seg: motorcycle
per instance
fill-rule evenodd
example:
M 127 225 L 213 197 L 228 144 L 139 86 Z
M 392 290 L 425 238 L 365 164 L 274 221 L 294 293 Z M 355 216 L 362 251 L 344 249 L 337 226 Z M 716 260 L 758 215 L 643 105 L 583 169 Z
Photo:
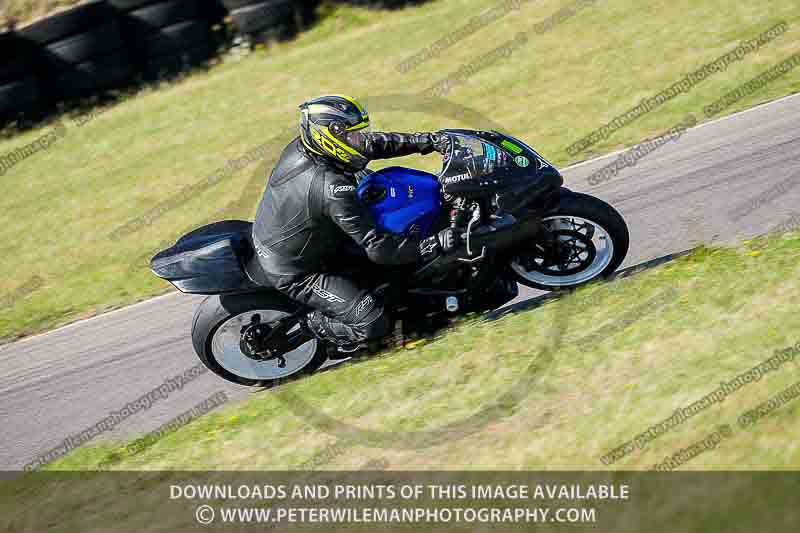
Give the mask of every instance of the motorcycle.
M 393 268 L 372 266 L 359 248 L 341 252 L 341 266 L 380 293 L 400 335 L 426 335 L 448 323 L 451 317 L 494 309 L 516 298 L 519 284 L 547 291 L 571 289 L 612 274 L 626 257 L 630 238 L 626 222 L 612 206 L 597 198 L 565 189 L 563 177 L 551 163 L 522 141 L 498 131 L 444 130 L 450 141 L 439 175 L 396 166 L 366 173 L 355 190 L 383 231 L 425 237 L 451 226 L 461 238 L 456 250 L 425 263 Z M 350 357 L 339 353 L 333 343 L 315 337 L 306 326 L 306 315 L 311 311 L 269 286 L 253 248 L 250 221 L 229 220 L 207 225 L 181 237 L 175 245 L 156 254 L 151 261 L 152 272 L 185 293 L 211 295 L 200 304 L 192 323 L 192 341 L 195 352 L 209 369 L 228 381 L 251 386 L 265 386 L 317 370 L 328 360 Z

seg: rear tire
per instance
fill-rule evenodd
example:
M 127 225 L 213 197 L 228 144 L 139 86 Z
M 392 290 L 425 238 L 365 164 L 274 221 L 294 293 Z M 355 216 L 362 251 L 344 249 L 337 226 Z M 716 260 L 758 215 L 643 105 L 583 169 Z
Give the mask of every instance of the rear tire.
M 579 244 L 572 249 L 578 255 L 573 259 L 579 263 L 575 269 L 556 269 L 546 263 L 536 264 L 531 258 L 537 256 L 542 247 L 539 243 L 533 243 L 530 250 L 520 250 L 520 254 L 510 264 L 511 271 L 518 282 L 529 287 L 548 291 L 572 289 L 612 275 L 624 260 L 629 249 L 629 231 L 626 223 L 618 211 L 607 203 L 595 197 L 562 189 L 559 205 L 543 216 L 543 226 L 553 229 L 560 242 Z M 523 258 L 523 254 L 528 256 L 527 265 Z M 533 264 L 536 268 L 528 268 Z
M 315 372 L 326 360 L 327 355 L 323 344 L 316 339 L 310 340 L 286 355 L 286 368 L 280 369 L 276 360 L 260 361 L 249 358 L 238 349 L 237 334 L 241 323 L 254 313 L 259 313 L 266 322 L 297 312 L 298 305 L 279 293 L 261 292 L 241 295 L 217 295 L 206 298 L 196 311 L 192 327 L 192 341 L 196 353 L 207 368 L 224 379 L 239 384 L 249 386 L 269 386 Z

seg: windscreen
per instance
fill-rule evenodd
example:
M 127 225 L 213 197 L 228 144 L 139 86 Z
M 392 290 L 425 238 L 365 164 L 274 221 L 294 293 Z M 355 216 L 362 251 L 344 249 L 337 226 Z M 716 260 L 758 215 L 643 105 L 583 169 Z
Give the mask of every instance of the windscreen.
M 439 176 L 440 181 L 448 183 L 454 183 L 462 179 L 474 179 L 493 174 L 499 169 L 511 166 L 514 162 L 507 153 L 494 145 L 477 137 L 465 135 L 450 134 L 451 142 L 450 152 L 443 157 L 443 166 Z

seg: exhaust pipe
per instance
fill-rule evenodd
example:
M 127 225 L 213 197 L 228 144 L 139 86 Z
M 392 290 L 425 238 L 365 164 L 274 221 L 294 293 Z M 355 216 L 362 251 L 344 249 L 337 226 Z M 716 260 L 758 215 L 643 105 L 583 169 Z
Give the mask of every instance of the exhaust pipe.
M 506 215 L 491 224 L 479 228 L 468 236 L 470 250 L 468 250 L 465 243 L 463 252 L 467 255 L 470 251 L 474 255 L 476 250 L 480 251 L 484 246 L 491 250 L 501 250 L 509 248 L 522 241 L 534 237 L 541 229 L 542 212 L 528 212 L 526 217 L 522 219 L 516 219 L 511 215 Z

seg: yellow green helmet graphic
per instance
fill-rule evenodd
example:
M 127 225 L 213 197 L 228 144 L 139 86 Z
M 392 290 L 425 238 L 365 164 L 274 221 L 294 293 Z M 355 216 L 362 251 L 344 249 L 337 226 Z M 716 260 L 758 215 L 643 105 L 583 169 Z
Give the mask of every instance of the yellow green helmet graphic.
M 365 168 L 369 160 L 354 147 L 349 145 L 344 139 L 334 135 L 330 129 L 331 124 L 338 122 L 344 126 L 344 132 L 369 130 L 369 116 L 366 108 L 353 97 L 342 95 L 329 95 L 319 97 L 306 102 L 299 106 L 301 112 L 300 131 L 302 143 L 311 152 L 329 159 L 340 165 L 356 170 Z

